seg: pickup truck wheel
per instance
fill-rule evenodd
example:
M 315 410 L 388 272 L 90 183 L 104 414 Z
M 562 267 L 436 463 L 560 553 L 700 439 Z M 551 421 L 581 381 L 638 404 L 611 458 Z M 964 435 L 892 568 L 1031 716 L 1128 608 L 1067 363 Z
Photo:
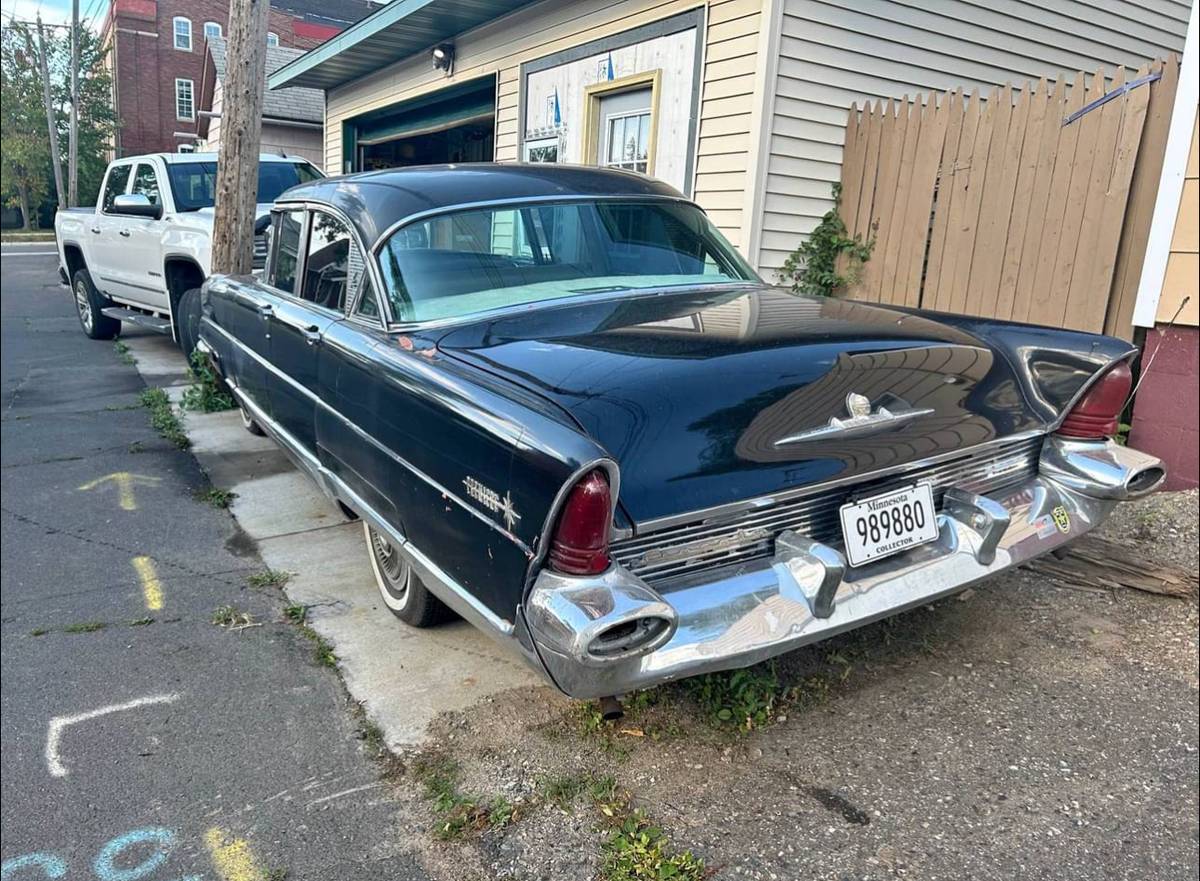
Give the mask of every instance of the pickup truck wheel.
M 108 303 L 93 286 L 87 269 L 79 269 L 74 274 L 72 281 L 72 290 L 81 327 L 89 338 L 99 340 L 108 340 L 116 338 L 120 331 L 120 321 L 103 315 L 100 310 Z
M 201 314 L 200 296 L 201 292 L 199 288 L 193 288 L 184 292 L 177 303 L 177 332 L 178 342 L 185 356 L 190 359 L 199 341 L 199 329 Z
M 428 591 L 417 577 L 406 559 L 396 551 L 389 541 L 364 521 L 364 531 L 373 570 L 384 604 L 397 617 L 409 625 L 422 628 L 434 625 L 450 618 L 452 613 L 445 605 Z

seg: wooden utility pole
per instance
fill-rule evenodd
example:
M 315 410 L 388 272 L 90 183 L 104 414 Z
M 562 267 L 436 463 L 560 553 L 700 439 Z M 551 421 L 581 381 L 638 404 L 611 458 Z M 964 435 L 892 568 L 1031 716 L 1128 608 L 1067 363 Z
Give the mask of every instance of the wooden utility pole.
M 78 89 L 79 69 L 79 0 L 72 0 L 72 20 L 70 36 L 70 89 L 71 101 L 69 123 L 68 166 L 68 179 L 67 202 L 69 207 L 78 207 L 78 115 L 79 93 Z
M 56 121 L 51 93 L 51 89 L 44 29 L 39 14 L 36 21 L 38 33 L 39 47 L 38 55 L 43 85 L 43 94 L 47 119 L 52 163 L 56 186 L 59 209 L 66 208 L 66 193 L 64 189 Z M 34 54 L 31 42 L 28 46 L 31 55 Z M 25 39 L 29 40 L 28 32 Z
M 240 0 L 231 4 L 227 48 L 226 74 L 224 80 L 220 146 L 216 184 L 214 225 L 211 266 L 212 272 L 242 275 L 251 273 L 252 269 L 259 158 L 265 81 L 266 43 L 270 0 Z

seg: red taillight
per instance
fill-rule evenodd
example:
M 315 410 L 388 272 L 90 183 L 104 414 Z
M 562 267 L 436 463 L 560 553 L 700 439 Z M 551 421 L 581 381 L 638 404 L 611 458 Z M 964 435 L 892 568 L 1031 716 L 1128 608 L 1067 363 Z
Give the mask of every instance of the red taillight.
M 1094 382 L 1069 412 L 1056 433 L 1067 437 L 1095 439 L 1115 436 L 1119 429 L 1119 419 L 1127 401 L 1132 383 L 1132 375 L 1128 363 L 1122 362 L 1110 369 Z
M 603 473 L 597 470 L 589 473 L 572 488 L 563 507 L 556 526 L 549 555 L 551 569 L 562 573 L 576 575 L 597 574 L 606 570 L 610 564 L 609 551 L 610 526 L 612 505 L 609 485 Z

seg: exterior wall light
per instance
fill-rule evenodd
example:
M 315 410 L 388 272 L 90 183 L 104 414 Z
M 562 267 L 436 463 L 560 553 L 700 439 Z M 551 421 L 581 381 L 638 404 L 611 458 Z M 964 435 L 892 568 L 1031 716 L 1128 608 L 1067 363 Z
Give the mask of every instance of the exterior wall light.
M 440 44 L 432 49 L 431 54 L 433 67 L 436 69 L 444 69 L 448 75 L 452 74 L 455 55 L 455 47 L 451 44 Z

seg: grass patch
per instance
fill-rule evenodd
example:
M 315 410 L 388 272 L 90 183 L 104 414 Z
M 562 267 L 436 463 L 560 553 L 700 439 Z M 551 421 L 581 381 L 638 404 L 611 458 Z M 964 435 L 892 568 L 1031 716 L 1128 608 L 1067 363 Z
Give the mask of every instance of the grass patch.
M 124 364 L 132 366 L 136 364 L 136 360 L 132 354 L 129 345 L 119 339 L 114 342 L 113 347 L 119 361 Z
M 201 490 L 197 490 L 194 494 L 196 501 L 202 502 L 219 509 L 228 509 L 233 499 L 237 497 L 236 493 L 230 490 L 214 487 Z
M 150 388 L 143 391 L 140 396 L 140 400 L 143 406 L 149 410 L 151 415 L 151 423 L 159 435 L 173 444 L 180 449 L 188 449 L 190 443 L 172 407 L 166 391 L 160 388 Z
M 708 674 L 685 680 L 682 685 L 689 697 L 696 703 L 702 714 L 709 722 L 719 727 L 736 727 L 747 731 L 765 726 L 770 720 L 784 691 L 772 663 L 738 670 Z
M 435 815 L 434 836 L 444 841 L 455 840 L 489 829 L 503 829 L 517 819 L 520 806 L 501 795 L 489 800 L 461 793 L 458 788 L 459 768 L 457 763 L 445 756 L 429 756 L 416 759 L 412 765 L 414 776 L 422 784 L 425 796 L 430 803 Z
M 31 637 L 39 637 L 47 634 L 53 631 L 48 628 L 35 628 L 28 632 Z
M 106 622 L 96 621 L 86 621 L 84 622 L 78 622 L 67 625 L 61 630 L 65 633 L 74 634 L 91 633 L 101 631 L 107 627 Z
M 292 573 L 281 570 L 267 569 L 250 574 L 245 580 L 249 586 L 258 588 L 273 587 L 281 588 L 286 585 L 292 576 Z
M 215 610 L 212 617 L 212 624 L 226 628 L 237 628 L 249 626 L 253 623 L 252 615 L 233 605 L 222 605 Z
M 181 402 L 183 409 L 206 413 L 225 411 L 236 408 L 236 403 L 205 354 L 197 350 L 192 352 L 189 361 L 189 373 L 192 383 L 184 392 Z
M 302 624 L 306 623 L 308 607 L 302 604 L 292 604 L 285 607 L 284 612 L 285 617 L 292 623 L 297 624 Z
M 300 633 L 314 645 L 314 660 L 321 666 L 336 670 L 338 660 L 331 644 L 307 624 L 300 624 L 299 629 Z
M 147 616 L 142 618 L 132 620 L 128 622 L 128 626 L 133 627 L 147 626 L 154 623 L 155 618 Z
M 598 878 L 603 881 L 701 881 L 709 876 L 703 861 L 687 850 L 673 852 L 668 838 L 661 828 L 652 823 L 644 811 L 637 809 L 615 817 L 615 827 L 602 846 L 603 859 Z
M 145 448 L 143 443 L 140 441 L 134 441 L 129 444 L 127 449 L 130 454 L 138 454 L 144 452 Z

